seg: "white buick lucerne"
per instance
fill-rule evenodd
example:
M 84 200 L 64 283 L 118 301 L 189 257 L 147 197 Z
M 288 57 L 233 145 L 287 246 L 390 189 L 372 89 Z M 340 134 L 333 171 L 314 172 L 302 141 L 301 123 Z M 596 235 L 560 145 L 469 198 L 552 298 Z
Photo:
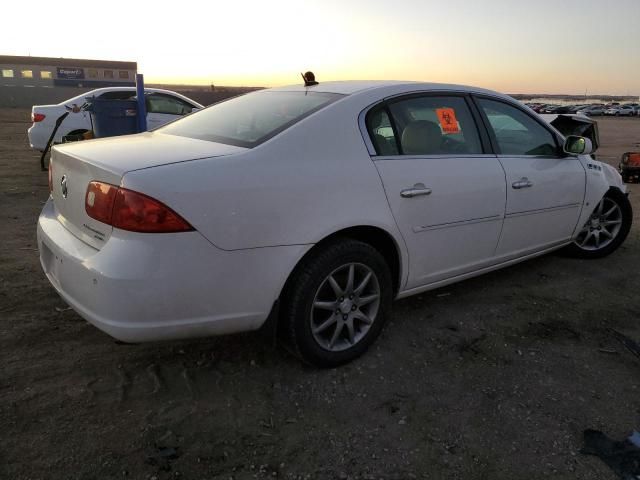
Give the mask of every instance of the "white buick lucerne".
M 336 366 L 361 355 L 376 338 L 390 314 L 392 300 L 432 289 L 558 249 L 581 258 L 601 258 L 618 248 L 630 231 L 632 212 L 621 177 L 612 167 L 591 159 L 592 142 L 582 137 L 564 137 L 530 110 L 509 97 L 483 89 L 454 85 L 402 82 L 339 82 L 265 90 L 224 101 L 156 130 L 136 135 L 71 143 L 54 148 L 49 172 L 51 195 L 37 223 L 41 265 L 56 291 L 86 320 L 119 340 L 134 342 L 223 334 L 258 329 L 269 318 L 276 318 L 283 342 L 302 359 L 317 366 Z

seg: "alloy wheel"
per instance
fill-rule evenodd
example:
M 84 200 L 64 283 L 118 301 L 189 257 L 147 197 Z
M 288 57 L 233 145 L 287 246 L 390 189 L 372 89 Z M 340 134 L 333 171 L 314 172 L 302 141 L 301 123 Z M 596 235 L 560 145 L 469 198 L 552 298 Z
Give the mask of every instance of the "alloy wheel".
M 339 267 L 329 274 L 322 282 L 316 292 L 311 309 L 310 324 L 313 337 L 319 346 L 326 350 L 333 352 L 343 351 L 354 346 L 364 338 L 378 315 L 381 293 L 379 281 L 373 270 L 363 263 L 349 263 Z
M 602 249 L 608 246 L 617 236 L 620 232 L 623 220 L 622 211 L 618 203 L 613 199 L 609 197 L 604 197 L 597 206 L 592 214 L 585 224 L 575 241 L 576 246 L 584 250 L 594 251 Z

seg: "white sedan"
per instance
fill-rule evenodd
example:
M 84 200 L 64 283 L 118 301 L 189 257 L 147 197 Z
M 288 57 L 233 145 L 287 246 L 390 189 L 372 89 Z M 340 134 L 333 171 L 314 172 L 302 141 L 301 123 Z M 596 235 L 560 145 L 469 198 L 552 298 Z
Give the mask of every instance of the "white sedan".
M 50 169 L 51 195 L 37 223 L 41 265 L 54 288 L 86 320 L 119 340 L 135 342 L 224 334 L 259 329 L 269 317 L 276 320 L 283 343 L 305 361 L 318 366 L 335 366 L 356 358 L 375 340 L 390 315 L 392 300 L 450 284 L 558 249 L 581 258 L 600 258 L 618 249 L 630 230 L 632 212 L 621 177 L 612 166 L 592 160 L 589 139 L 562 135 L 530 110 L 509 97 L 483 89 L 451 85 L 399 82 L 339 82 L 264 90 L 221 102 L 149 133 L 55 146 Z
M 96 97 L 125 100 L 136 97 L 136 87 L 107 87 L 90 91 L 64 101 L 56 105 L 39 105 L 33 106 L 31 115 L 32 125 L 28 130 L 29 145 L 36 150 L 43 151 L 53 131 L 57 119 L 66 112 L 70 113 L 63 121 L 54 138 L 53 143 L 61 143 L 64 136 L 82 134 L 92 129 L 90 114 L 79 107 L 86 103 L 86 97 Z M 201 104 L 181 94 L 168 90 L 149 88 L 145 88 L 147 112 L 147 125 L 148 129 L 156 128 L 195 110 L 205 108 Z

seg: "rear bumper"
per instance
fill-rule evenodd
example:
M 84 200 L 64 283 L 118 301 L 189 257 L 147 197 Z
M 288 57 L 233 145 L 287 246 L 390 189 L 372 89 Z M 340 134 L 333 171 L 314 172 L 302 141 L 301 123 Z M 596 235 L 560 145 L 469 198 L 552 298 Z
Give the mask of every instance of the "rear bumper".
M 36 124 L 33 124 L 27 131 L 29 143 L 31 148 L 41 151 L 45 149 L 48 138 L 45 133 L 43 128 Z
M 198 232 L 167 234 L 137 234 L 116 229 L 102 249 L 98 250 L 81 241 L 67 230 L 57 219 L 54 203 L 49 199 L 38 221 L 38 243 L 42 268 L 53 286 L 68 304 L 90 323 L 119 340 L 133 342 L 176 339 L 225 334 L 257 329 L 265 322 L 290 270 L 309 247 L 294 246 L 232 251 L 223 251 L 213 246 Z

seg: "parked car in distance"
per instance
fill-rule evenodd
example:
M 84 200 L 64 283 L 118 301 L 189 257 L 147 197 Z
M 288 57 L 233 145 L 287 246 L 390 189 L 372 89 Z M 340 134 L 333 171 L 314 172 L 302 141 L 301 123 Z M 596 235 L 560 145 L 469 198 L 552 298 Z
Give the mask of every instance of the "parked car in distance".
M 582 109 L 577 111 L 576 113 L 585 115 L 590 116 L 599 116 L 604 114 L 604 105 L 600 104 L 592 104 Z
M 617 249 L 627 236 L 633 216 L 622 178 L 612 166 L 591 159 L 592 141 L 580 136 L 564 136 L 529 109 L 508 96 L 480 88 L 427 83 L 382 81 L 378 82 L 333 82 L 268 89 L 223 101 L 150 132 L 54 146 L 49 169 L 51 195 L 38 220 L 37 234 L 41 265 L 47 277 L 66 302 L 89 322 L 121 341 L 134 342 L 175 339 L 256 330 L 272 318 L 285 345 L 307 363 L 331 368 L 357 358 L 372 344 L 390 316 L 392 300 L 417 294 L 560 249 L 567 255 L 588 259 L 604 257 Z
M 545 104 L 537 104 L 531 107 L 533 111 L 537 112 L 535 113 L 540 113 L 542 109 L 546 108 L 547 105 Z
M 625 183 L 634 182 L 640 181 L 640 152 L 626 152 L 621 156 L 621 161 L 619 165 L 619 171 L 622 178 Z
M 567 114 L 572 113 L 572 106 L 568 105 L 562 105 L 557 107 L 550 112 L 548 113 L 559 114 Z
M 633 106 L 623 105 L 617 105 L 619 106 L 610 107 L 604 111 L 604 115 L 613 116 L 633 116 L 635 113 L 635 109 Z
M 90 113 L 81 109 L 88 97 L 95 97 L 124 100 L 136 97 L 136 87 L 107 87 L 90 91 L 64 101 L 56 105 L 37 105 L 32 107 L 31 119 L 33 123 L 28 130 L 28 136 L 30 147 L 40 151 L 44 150 L 54 128 L 57 119 L 66 112 L 70 113 L 64 120 L 53 139 L 53 143 L 61 143 L 64 136 L 82 134 L 92 129 Z M 173 91 L 151 88 L 145 88 L 147 112 L 147 123 L 148 129 L 156 128 L 193 111 L 204 108 L 204 106 L 185 96 Z
M 570 105 L 567 113 L 572 114 L 574 114 L 588 106 L 584 104 L 580 104 L 580 105 Z
M 555 109 L 560 107 L 560 105 L 554 104 L 547 104 L 547 105 L 540 109 L 539 113 L 552 113 L 556 110 Z

